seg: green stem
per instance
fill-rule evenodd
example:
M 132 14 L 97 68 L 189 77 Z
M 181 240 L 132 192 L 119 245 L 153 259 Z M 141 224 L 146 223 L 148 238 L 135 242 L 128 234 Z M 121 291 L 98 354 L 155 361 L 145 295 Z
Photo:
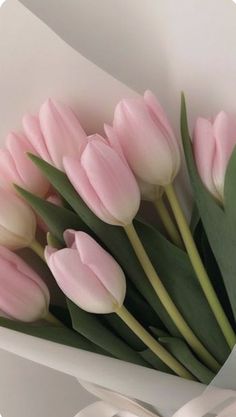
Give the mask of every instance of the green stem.
M 183 249 L 184 248 L 182 240 L 178 230 L 173 221 L 163 201 L 162 197 L 154 201 L 154 205 L 163 224 L 169 237 L 174 244 L 179 247 Z
M 215 372 L 219 370 L 220 366 L 213 356 L 212 356 L 198 339 L 181 314 L 175 305 L 164 286 L 161 280 L 157 274 L 145 250 L 133 225 L 133 224 L 124 227 L 128 237 L 148 279 L 161 302 L 178 329 L 179 331 L 194 351 L 211 370 Z
M 48 312 L 48 314 L 44 317 L 44 321 L 45 320 L 51 324 L 53 324 L 55 326 L 65 327 L 63 323 L 55 317 L 52 313 Z
M 44 249 L 42 245 L 36 240 L 33 240 L 29 246 L 29 248 L 31 248 L 44 262 L 45 260 L 44 253 Z
M 236 342 L 236 336 L 224 311 L 219 301 L 216 293 L 208 275 L 203 264 L 198 251 L 190 230 L 185 216 L 179 203 L 178 199 L 174 190 L 173 185 L 168 185 L 165 189 L 166 194 L 174 214 L 188 254 L 197 277 L 204 293 L 212 310 L 226 340 L 231 350 L 235 346 Z
M 178 362 L 166 349 L 149 334 L 131 314 L 124 306 L 122 306 L 116 310 L 116 313 L 127 325 L 146 345 L 152 352 L 156 355 L 171 369 L 179 376 L 191 380 L 195 380 L 191 373 L 184 368 L 183 365 Z

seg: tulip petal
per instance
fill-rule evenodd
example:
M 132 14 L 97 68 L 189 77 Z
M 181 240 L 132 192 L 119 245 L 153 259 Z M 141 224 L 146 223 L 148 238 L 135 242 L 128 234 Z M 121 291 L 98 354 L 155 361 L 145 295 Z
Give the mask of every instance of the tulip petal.
M 173 180 L 173 158 L 169 144 L 162 132 L 154 122 L 147 107 L 142 99 L 136 99 L 124 100 L 118 104 L 115 110 L 114 117 L 113 126 L 118 136 L 125 156 L 135 175 L 145 181 L 155 185 L 168 185 Z
M 215 141 L 216 149 L 213 167 L 213 175 L 215 186 L 222 200 L 223 200 L 224 196 L 224 184 L 225 174 L 229 160 L 236 144 L 236 118 L 222 111 L 216 116 L 213 126 Z
M 173 130 L 165 113 L 162 107 L 158 101 L 155 96 L 150 90 L 146 90 L 144 94 L 144 100 L 148 107 L 150 112 L 151 112 L 152 116 L 154 116 L 154 120 L 158 123 L 160 129 L 163 129 L 165 135 L 168 137 L 172 138 L 173 142 L 177 143 L 176 142 L 175 136 Z
M 33 212 L 22 200 L 12 193 L 7 190 L 1 189 L 0 224 L 0 244 L 8 247 L 12 249 L 15 249 L 28 246 L 32 241 L 34 239 L 36 227 L 36 220 L 35 216 Z
M 45 297 L 45 299 L 47 303 L 48 306 L 50 297 L 48 289 L 46 285 L 43 281 L 34 270 L 30 267 L 17 255 L 6 248 L 7 247 L 0 246 L 0 259 L 3 258 L 9 263 L 14 266 L 15 270 L 17 270 L 25 276 L 34 281 L 41 289 Z
M 217 198 L 219 198 L 217 190 L 216 190 L 212 175 L 213 164 L 215 156 L 216 151 L 214 134 L 212 125 L 210 121 L 206 119 L 202 118 L 198 118 L 195 125 L 193 139 L 193 144 L 195 159 L 197 166 L 199 174 L 204 184 L 213 195 Z
M 126 282 L 124 274 L 121 268 L 111 255 L 106 251 L 91 237 L 87 234 L 83 232 L 77 232 L 70 230 L 70 234 L 74 236 L 75 241 L 77 250 L 79 254 L 81 260 L 83 264 L 88 266 L 94 273 L 98 277 L 100 281 L 107 290 L 114 298 L 119 306 L 122 305 L 125 297 L 126 289 Z
M 106 289 L 88 266 L 82 264 L 79 256 L 76 250 L 65 248 L 49 256 L 48 265 L 56 280 L 59 286 L 68 298 L 84 310 L 92 313 L 103 314 L 114 312 L 115 305 L 110 293 Z
M 62 163 L 63 156 L 74 156 L 80 153 L 81 146 L 85 144 L 86 140 L 86 135 L 75 115 L 69 107 L 60 104 L 53 100 L 49 99 L 41 106 L 39 114 L 40 126 L 51 159 L 57 168 L 63 169 L 63 161 Z
M 176 138 L 170 123 L 162 107 L 158 101 L 155 96 L 150 90 L 146 90 L 144 94 L 144 100 L 148 107 L 151 115 L 154 121 L 159 127 L 165 136 L 167 140 L 172 151 L 173 159 L 173 166 L 175 166 L 174 171 L 174 177 L 178 172 L 181 163 L 180 150 L 180 145 Z
M 13 185 L 15 182 L 15 184 L 19 183 L 19 177 L 14 161 L 12 157 L 7 149 L 0 149 L 0 186 L 5 189 L 13 191 Z
M 38 117 L 28 114 L 26 114 L 23 119 L 22 122 L 25 133 L 28 139 L 31 143 L 36 152 L 33 152 L 39 155 L 42 159 L 49 163 L 51 162 L 50 156 L 43 137 L 40 127 L 40 125 Z
M 27 140 L 24 136 L 12 133 L 7 136 L 6 143 L 6 147 L 11 155 L 14 161 L 15 167 L 17 171 L 19 179 L 16 184 L 22 186 L 31 192 L 43 198 L 47 193 L 49 189 L 50 185 L 49 183 L 39 170 L 28 157 L 27 152 L 35 153 L 33 146 Z
M 80 162 L 79 158 L 68 157 L 64 157 L 63 162 L 65 171 L 70 181 L 76 190 L 80 195 L 90 209 L 101 219 L 105 222 L 112 224 L 120 224 L 106 209 L 97 195 L 89 181 L 87 176 Z
M 86 172 L 89 182 L 95 191 L 106 210 L 116 219 L 118 224 L 126 225 L 131 223 L 138 210 L 140 202 L 140 194 L 138 186 L 134 176 L 128 167 L 114 150 L 110 146 L 106 145 L 99 139 L 97 134 L 95 138 L 88 143 L 81 157 L 81 164 Z
M 48 304 L 44 294 L 36 282 L 23 274 L 15 268 L 15 264 L 13 264 L 1 256 L 0 259 L 1 270 L 0 277 L 0 309 L 7 315 L 15 319 L 27 322 L 31 322 L 43 317 L 47 314 L 48 308 Z
M 128 164 L 126 160 L 121 146 L 119 140 L 118 136 L 113 128 L 107 124 L 104 124 L 104 130 L 106 134 L 108 142 L 110 145 L 118 154 L 126 164 Z

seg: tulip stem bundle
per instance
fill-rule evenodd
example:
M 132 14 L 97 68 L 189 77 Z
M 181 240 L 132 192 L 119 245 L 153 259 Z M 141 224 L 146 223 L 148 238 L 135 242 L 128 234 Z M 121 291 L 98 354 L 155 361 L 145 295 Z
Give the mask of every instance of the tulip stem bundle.
M 150 349 L 153 353 L 157 355 L 162 361 L 179 376 L 191 380 L 195 380 L 191 373 L 186 370 L 183 365 L 178 362 L 158 341 L 147 332 L 145 328 L 140 325 L 140 324 L 135 318 L 123 305 L 115 311 L 116 313 L 126 324 Z
M 211 308 L 220 327 L 231 350 L 236 343 L 236 336 L 224 311 L 219 301 L 216 293 L 205 269 L 194 241 L 185 216 L 180 205 L 174 189 L 172 185 L 168 185 L 165 190 L 166 194 L 171 206 L 181 233 L 187 251 L 193 267 L 200 284 L 205 295 Z
M 175 305 L 164 286 L 161 280 L 157 274 L 134 227 L 132 223 L 131 225 L 125 227 L 125 231 L 142 266 L 145 273 L 158 297 L 175 324 L 177 328 L 196 354 L 197 354 L 212 371 L 216 371 L 219 370 L 220 366 L 214 358 L 207 350 L 195 335 Z
M 43 261 L 45 261 L 44 254 L 44 249 L 40 243 L 36 240 L 33 240 L 29 246 L 31 250 L 32 249 Z
M 174 244 L 180 248 L 184 248 L 182 240 L 177 228 L 174 223 L 163 201 L 162 197 L 156 200 L 155 199 L 154 205 L 164 226 L 169 237 Z

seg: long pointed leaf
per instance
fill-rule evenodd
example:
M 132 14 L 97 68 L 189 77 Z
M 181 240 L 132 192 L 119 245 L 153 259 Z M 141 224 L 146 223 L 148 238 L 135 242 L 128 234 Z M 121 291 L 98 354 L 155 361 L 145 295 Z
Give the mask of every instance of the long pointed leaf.
M 182 97 L 181 110 L 181 128 L 183 144 L 189 174 L 194 193 L 196 203 L 210 244 L 222 274 L 224 282 L 231 304 L 235 321 L 236 319 L 236 286 L 235 282 L 236 272 L 236 258 L 235 254 L 236 240 L 236 228 L 235 201 L 236 156 L 236 150 L 234 151 L 229 164 L 225 181 L 225 193 L 226 197 L 225 202 L 226 204 L 225 211 L 208 191 L 203 184 L 198 173 L 193 155 L 191 139 L 189 133 L 188 127 L 186 106 L 184 97 Z
M 137 364 L 144 366 L 148 366 L 147 362 L 144 361 L 138 353 L 133 350 L 117 336 L 100 322 L 96 316 L 86 312 L 78 307 L 68 299 L 67 302 L 71 316 L 73 328 L 80 334 L 93 343 L 114 356 L 119 359 Z

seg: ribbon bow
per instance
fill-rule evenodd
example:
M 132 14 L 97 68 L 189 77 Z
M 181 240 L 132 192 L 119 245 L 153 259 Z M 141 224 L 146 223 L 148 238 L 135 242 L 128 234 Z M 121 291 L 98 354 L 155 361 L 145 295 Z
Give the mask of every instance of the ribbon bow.
M 161 417 L 157 414 L 152 412 L 136 401 L 130 399 L 122 395 L 94 385 L 80 381 L 80 382 L 84 388 L 96 396 L 103 399 L 87 407 L 78 413 L 75 417 L 156 417 Z M 236 417 L 236 391 L 221 389 L 214 387 L 210 387 L 199 397 L 191 401 L 182 407 L 171 417 Z

